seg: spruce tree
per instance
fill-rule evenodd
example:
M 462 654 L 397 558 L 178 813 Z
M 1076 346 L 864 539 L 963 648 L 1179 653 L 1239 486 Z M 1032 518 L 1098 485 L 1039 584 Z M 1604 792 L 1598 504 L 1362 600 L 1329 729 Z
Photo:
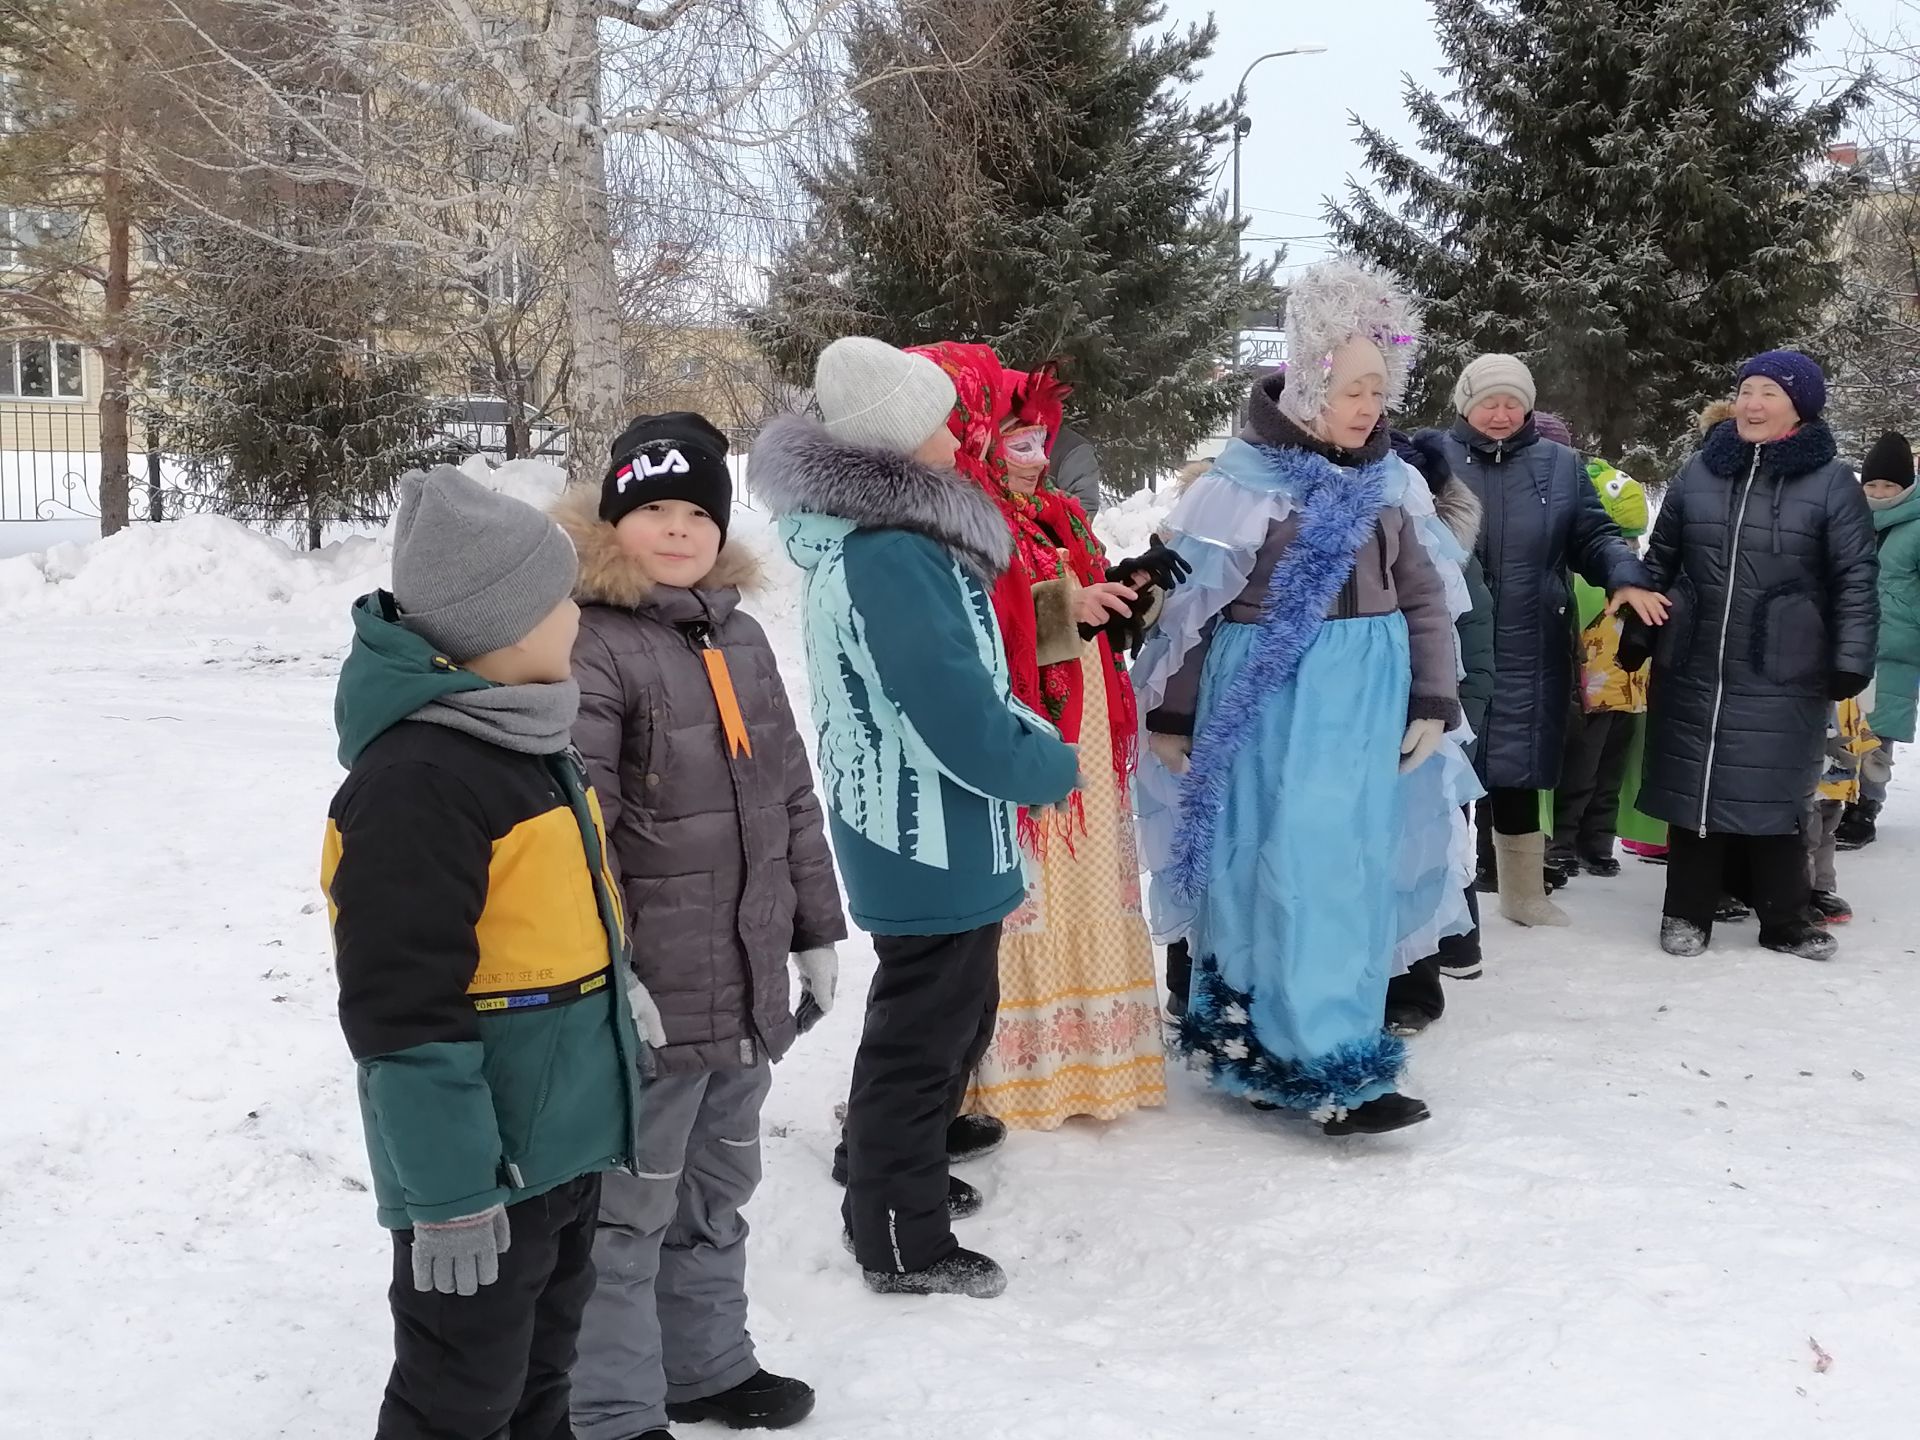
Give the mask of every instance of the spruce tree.
M 1451 415 L 1446 396 L 1461 365 L 1481 350 L 1510 350 L 1526 356 L 1539 382 L 1540 406 L 1565 416 L 1583 445 L 1617 458 L 1639 445 L 1665 451 L 1701 400 L 1725 394 L 1740 359 L 1799 335 L 1839 285 L 1832 236 L 1855 191 L 1851 177 L 1824 162 L 1830 144 L 1861 96 L 1857 86 L 1805 105 L 1793 95 L 1791 68 L 1836 0 L 1434 0 L 1436 22 L 1454 89 L 1445 97 L 1409 83 L 1405 96 L 1431 166 L 1358 119 L 1367 163 L 1385 198 L 1353 183 L 1346 207 L 1329 207 L 1330 226 L 1341 243 L 1395 272 L 1427 301 L 1428 344 L 1418 405 L 1434 421 Z
M 804 385 L 819 351 L 836 337 L 864 332 L 904 346 L 946 339 L 988 342 L 1015 369 L 1057 358 L 1075 391 L 1069 414 L 1098 445 L 1108 484 L 1125 491 L 1180 463 L 1240 397 L 1233 351 L 1243 312 L 1271 303 L 1270 267 L 1242 267 L 1236 224 L 1212 198 L 1219 147 L 1229 140 L 1230 106 L 1190 108 L 1177 97 L 1215 45 L 1213 24 L 1159 33 L 1164 7 L 1144 0 L 912 0 L 889 18 L 866 19 L 851 42 L 849 83 L 860 117 L 844 155 L 807 179 L 816 210 L 806 233 L 775 265 L 767 302 L 749 321 L 760 344 L 788 379 Z

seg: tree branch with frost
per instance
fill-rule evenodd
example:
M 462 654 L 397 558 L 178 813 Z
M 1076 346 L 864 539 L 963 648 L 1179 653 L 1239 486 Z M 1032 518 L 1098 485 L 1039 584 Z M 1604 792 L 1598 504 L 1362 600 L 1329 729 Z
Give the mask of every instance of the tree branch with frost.
M 668 29 L 693 8 L 698 0 L 675 0 L 658 10 L 647 10 L 633 0 L 597 0 L 597 16 L 601 19 L 621 23 L 646 32 L 655 33 Z

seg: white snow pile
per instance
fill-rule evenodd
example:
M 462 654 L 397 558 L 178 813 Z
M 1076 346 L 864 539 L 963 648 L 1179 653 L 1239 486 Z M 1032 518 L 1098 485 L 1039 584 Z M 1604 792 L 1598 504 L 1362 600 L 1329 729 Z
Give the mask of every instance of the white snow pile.
M 274 606 L 333 614 L 359 593 L 387 584 L 391 553 L 391 534 L 352 537 L 315 551 L 296 550 L 279 539 L 220 516 L 198 516 L 161 524 L 138 524 L 108 539 L 58 545 L 43 552 L 0 560 L 0 616 L 135 614 L 187 616 L 239 615 Z M 475 457 L 461 468 L 496 491 L 544 508 L 557 498 L 566 481 L 562 470 L 540 461 L 512 461 L 495 468 Z
M 1103 505 L 1094 518 L 1094 528 L 1112 560 L 1138 555 L 1150 547 L 1152 535 L 1159 531 L 1176 498 L 1169 479 L 1163 478 L 1158 490 L 1141 490 L 1118 502 Z

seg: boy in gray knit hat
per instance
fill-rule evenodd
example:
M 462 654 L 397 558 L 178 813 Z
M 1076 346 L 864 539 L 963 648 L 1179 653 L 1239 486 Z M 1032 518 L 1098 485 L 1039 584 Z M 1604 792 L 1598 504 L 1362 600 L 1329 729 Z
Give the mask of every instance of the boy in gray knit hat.
M 634 1011 L 651 1012 L 643 991 L 630 996 L 621 908 L 608 883 L 599 810 L 569 737 L 579 700 L 569 661 L 579 614 L 570 596 L 578 565 L 566 535 L 534 509 L 444 467 L 404 478 L 394 533 L 393 587 L 355 602 L 353 646 L 342 671 L 334 709 L 346 779 L 330 806 L 321 875 L 332 918 L 342 1027 L 355 1060 L 379 1223 L 394 1232 L 393 1307 L 397 1352 L 377 1428 L 379 1440 L 567 1433 L 570 1369 L 581 1315 L 593 1285 L 591 1253 L 602 1170 L 631 1164 L 638 1069 Z

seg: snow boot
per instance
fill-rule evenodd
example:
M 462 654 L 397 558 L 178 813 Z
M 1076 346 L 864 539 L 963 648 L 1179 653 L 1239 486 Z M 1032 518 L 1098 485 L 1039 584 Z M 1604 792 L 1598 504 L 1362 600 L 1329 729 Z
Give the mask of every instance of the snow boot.
M 733 1429 L 779 1429 L 794 1426 L 811 1414 L 817 1401 L 813 1389 L 800 1380 L 773 1375 L 763 1369 L 745 1381 L 717 1395 L 687 1402 L 667 1402 L 669 1420 L 678 1423 L 716 1422 Z
M 1612 853 L 1602 856 L 1583 857 L 1581 861 L 1582 868 L 1589 874 L 1601 878 L 1616 878 L 1623 872 L 1620 862 Z
M 1415 1007 L 1407 1005 L 1387 1007 L 1384 1026 L 1390 1034 L 1400 1037 L 1411 1037 L 1424 1032 L 1433 1022 L 1434 1017 Z
M 1716 923 L 1737 923 L 1752 918 L 1753 910 L 1747 903 L 1731 895 L 1722 895 L 1714 917 Z
M 1852 907 L 1834 892 L 1817 890 L 1812 893 L 1811 903 L 1812 919 L 1815 924 L 1825 926 L 1849 923 L 1853 917 Z
M 1572 878 L 1578 876 L 1579 868 L 1577 861 L 1571 853 L 1564 854 L 1556 853 L 1550 849 L 1544 862 L 1543 880 L 1547 893 L 1551 894 L 1565 888 Z
M 635 1440 L 676 1440 L 671 1431 L 663 1427 L 651 1429 L 638 1435 Z M 570 1436 L 571 1430 L 563 1433 Z
M 1498 894 L 1499 888 L 1497 869 L 1482 867 L 1477 870 L 1473 887 L 1479 894 Z
M 1778 926 L 1762 926 L 1760 942 L 1764 948 L 1810 960 L 1823 961 L 1831 959 L 1838 949 L 1837 939 L 1807 919 L 1797 919 Z
M 1546 898 L 1544 874 L 1545 837 L 1537 832 L 1530 835 L 1495 835 L 1499 888 L 1499 912 L 1512 923 L 1530 927 L 1563 927 L 1571 923 L 1566 913 Z
M 1323 1132 L 1329 1136 L 1346 1136 L 1360 1134 L 1386 1134 L 1430 1119 L 1430 1112 L 1424 1101 L 1392 1092 L 1377 1098 L 1366 1102 L 1322 1123 Z
M 1858 850 L 1872 844 L 1877 837 L 1877 817 L 1880 807 L 1876 802 L 1860 801 L 1846 806 L 1835 834 L 1836 848 L 1843 851 Z
M 1007 1286 L 1007 1275 L 998 1264 L 983 1254 L 961 1248 L 945 1259 L 925 1269 L 900 1273 L 870 1270 L 862 1270 L 867 1288 L 878 1294 L 930 1295 L 951 1294 L 985 1299 L 1000 1296 Z
M 982 1114 L 962 1114 L 948 1126 L 946 1141 L 947 1157 L 950 1165 L 977 1161 L 995 1152 L 1004 1144 L 1007 1134 L 1007 1126 L 997 1118 Z
M 1165 952 L 1165 972 L 1168 995 L 1167 1011 L 1170 1017 L 1176 1020 L 1184 1018 L 1188 1011 L 1191 986 L 1192 962 L 1189 941 L 1182 939 L 1169 943 Z
M 1483 962 L 1479 953 L 1451 955 L 1443 951 L 1440 960 L 1440 969 L 1443 976 L 1456 980 L 1468 980 L 1480 978 L 1483 973 Z
M 1711 930 L 1679 917 L 1663 914 L 1660 931 L 1660 947 L 1669 955 L 1686 958 L 1699 956 L 1708 949 L 1711 938 Z

